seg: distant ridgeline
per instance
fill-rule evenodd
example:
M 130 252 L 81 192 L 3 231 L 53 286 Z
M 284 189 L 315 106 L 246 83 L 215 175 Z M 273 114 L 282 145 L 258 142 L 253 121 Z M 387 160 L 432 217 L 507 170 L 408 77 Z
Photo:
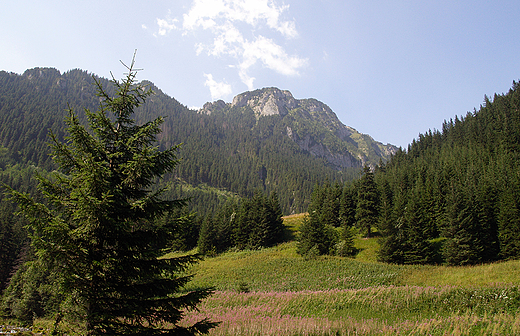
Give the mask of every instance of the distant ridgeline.
M 222 101 L 206 104 L 199 112 L 191 110 L 166 94 L 149 82 L 143 81 L 139 85 L 150 85 L 155 93 L 135 115 L 136 122 L 143 123 L 161 115 L 167 118 L 158 137 L 162 148 L 181 144 L 178 157 L 182 159 L 176 172 L 159 184 L 169 186 L 168 197 L 191 197 L 191 209 L 203 214 L 214 211 L 229 195 L 252 196 L 255 190 L 262 190 L 268 193 L 277 192 L 284 214 L 306 211 L 313 186 L 324 181 L 347 181 L 359 176 L 360 168 L 365 164 L 372 166 L 386 160 L 397 151 L 396 147 L 376 142 L 370 137 L 342 124 L 327 105 L 313 99 L 295 100 L 289 92 L 271 88 L 243 93 L 227 104 Z M 51 68 L 34 68 L 21 75 L 0 71 L 0 131 L 1 159 L 5 162 L 47 170 L 54 168 L 49 156 L 48 133 L 50 129 L 61 139 L 64 135 L 64 120 L 69 105 L 85 121 L 84 109 L 97 110 L 99 102 L 91 73 L 77 69 L 63 73 Z M 107 87 L 111 86 L 107 79 L 99 79 Z

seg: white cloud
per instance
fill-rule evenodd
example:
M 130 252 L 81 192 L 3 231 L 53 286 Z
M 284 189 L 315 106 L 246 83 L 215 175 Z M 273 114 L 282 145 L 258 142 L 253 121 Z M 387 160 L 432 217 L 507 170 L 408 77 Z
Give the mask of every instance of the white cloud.
M 306 65 L 308 61 L 295 56 L 288 56 L 284 49 L 269 39 L 262 36 L 259 36 L 256 40 L 250 43 L 245 43 L 243 57 L 245 65 L 254 64 L 256 59 L 261 60 L 264 66 L 281 74 L 289 76 L 299 75 L 298 69 Z
M 179 20 L 173 19 L 161 19 L 157 18 L 157 24 L 159 28 L 158 31 L 158 35 L 163 36 L 167 35 L 171 30 L 176 29 L 176 27 L 175 22 Z
M 217 100 L 223 98 L 228 95 L 232 94 L 232 90 L 231 85 L 227 84 L 223 82 L 218 82 L 214 80 L 212 74 L 204 74 L 205 78 L 206 76 L 205 86 L 209 87 L 212 100 Z
M 297 38 L 298 34 L 294 20 L 285 20 L 282 15 L 289 9 L 289 5 L 277 5 L 274 0 L 193 0 L 191 8 L 183 15 L 182 24 L 183 35 L 199 29 L 210 32 L 211 40 L 195 43 L 195 51 L 198 56 L 205 51 L 209 56 L 220 57 L 226 56 L 234 59 L 235 64 L 229 67 L 237 69 L 240 79 L 249 89 L 253 89 L 254 78 L 250 74 L 254 65 L 260 63 L 264 67 L 282 75 L 295 76 L 299 74 L 299 70 L 308 64 L 308 60 L 297 55 L 289 55 L 281 45 L 276 43 L 272 38 L 265 37 L 262 32 L 270 31 L 282 39 Z M 214 81 L 212 75 L 205 75 L 207 79 L 205 85 L 209 87 L 213 97 L 227 89 L 231 90 L 230 86 Z M 165 35 L 173 29 L 177 29 L 175 22 L 169 19 L 156 19 L 159 26 L 159 35 Z
M 285 36 L 292 38 L 298 35 L 293 21 L 281 21 L 279 16 L 290 7 L 286 5 L 282 6 L 277 6 L 273 1 L 265 0 L 194 0 L 193 5 L 187 14 L 183 14 L 183 29 L 190 30 L 199 27 L 207 29 L 217 26 L 216 20 L 224 20 L 232 22 L 244 22 L 255 27 L 261 21 L 265 21 L 269 28 L 277 30 Z

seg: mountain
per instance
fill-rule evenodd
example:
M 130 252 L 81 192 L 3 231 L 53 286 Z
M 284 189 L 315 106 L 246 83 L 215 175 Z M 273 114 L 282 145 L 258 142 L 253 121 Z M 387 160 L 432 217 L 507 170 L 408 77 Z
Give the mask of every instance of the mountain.
M 278 194 L 283 211 L 287 214 L 305 211 L 314 186 L 325 181 L 346 181 L 357 177 L 363 164 L 374 166 L 382 160 L 386 161 L 396 150 L 395 146 L 379 144 L 370 137 L 342 124 L 328 106 L 314 99 L 294 99 L 290 92 L 269 88 L 243 93 L 235 97 L 231 103 L 220 101 L 205 104 L 200 111 L 191 110 L 175 99 L 165 94 L 151 82 L 143 81 L 138 85 L 149 85 L 155 93 L 135 113 L 136 122 L 142 123 L 163 115 L 165 119 L 159 138 L 159 147 L 165 148 L 181 144 L 178 153 L 181 161 L 176 170 L 159 184 L 167 187 L 167 197 L 191 197 L 191 209 L 202 214 L 212 212 L 230 195 L 251 196 L 256 189 Z M 70 107 L 86 123 L 85 109 L 96 110 L 99 105 L 94 79 L 98 80 L 110 93 L 113 88 L 108 80 L 78 69 L 63 73 L 51 68 L 36 68 L 25 71 L 22 75 L 0 71 L 0 143 L 4 160 L 24 166 L 32 166 L 45 170 L 55 169 L 47 144 L 50 129 L 61 139 L 65 139 L 64 120 Z
M 216 111 L 227 111 L 237 108 L 244 110 L 252 110 L 257 119 L 267 116 L 278 116 L 281 124 L 285 125 L 285 133 L 291 139 L 304 151 L 308 152 L 317 157 L 323 158 L 335 168 L 340 169 L 355 167 L 361 167 L 366 164 L 375 167 L 381 160 L 385 161 L 398 151 L 395 146 L 378 142 L 368 135 L 357 132 L 354 128 L 346 126 L 339 120 L 334 112 L 325 104 L 315 99 L 295 99 L 289 91 L 276 88 L 266 88 L 253 91 L 245 92 L 234 97 L 232 103 L 226 103 L 221 100 L 205 104 L 199 113 L 211 114 Z

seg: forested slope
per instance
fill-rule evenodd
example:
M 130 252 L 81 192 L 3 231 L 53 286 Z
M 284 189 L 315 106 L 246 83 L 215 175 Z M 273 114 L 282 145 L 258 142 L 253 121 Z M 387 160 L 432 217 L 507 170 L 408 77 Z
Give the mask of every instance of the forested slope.
M 444 122 L 441 130 L 428 131 L 410 144 L 407 151 L 400 149 L 386 164 L 382 164 L 373 170 L 365 167 L 362 179 L 344 184 L 324 184 L 315 189 L 309 209 L 311 223 L 317 227 L 336 226 L 356 226 L 368 237 L 374 228 L 380 237 L 379 259 L 385 262 L 403 264 L 426 264 L 445 263 L 451 265 L 467 265 L 520 257 L 520 151 L 520 83 L 514 82 L 510 92 L 500 95 L 496 94 L 492 99 L 486 97 L 483 105 L 463 117 Z
M 304 151 L 288 137 L 278 115 L 256 119 L 252 110 L 243 108 L 227 113 L 201 114 L 189 109 L 164 93 L 150 82 L 144 81 L 140 85 L 150 85 L 155 93 L 137 112 L 135 118 L 138 123 L 147 121 L 159 116 L 167 117 L 158 144 L 164 148 L 182 143 L 178 156 L 183 159 L 176 173 L 167 177 L 165 183 L 180 179 L 193 186 L 207 185 L 212 188 L 191 188 L 192 207 L 199 212 L 205 212 L 207 208 L 215 208 L 225 198 L 218 189 L 244 196 L 251 196 L 256 189 L 278 192 L 284 213 L 299 212 L 306 208 L 313 185 L 325 180 L 352 179 L 352 171 L 340 171 L 324 160 Z M 73 70 L 63 73 L 51 68 L 36 68 L 27 71 L 22 75 L 0 71 L 0 144 L 15 163 L 36 166 L 46 170 L 54 169 L 48 154 L 48 134 L 51 129 L 59 138 L 63 138 L 64 122 L 67 107 L 72 107 L 81 119 L 85 121 L 84 109 L 97 110 L 99 102 L 91 74 L 81 70 Z M 179 189 L 171 188 L 170 197 L 182 197 Z M 107 79 L 97 78 L 104 86 L 111 90 Z
M 429 131 L 410 144 L 407 152 L 401 151 L 375 173 L 381 193 L 380 227 L 384 237 L 382 241 L 381 259 L 390 262 L 404 263 L 444 261 L 454 265 L 473 264 L 501 259 L 520 257 L 520 165 L 520 85 L 515 81 L 508 94 L 496 95 L 491 99 L 485 97 L 484 105 L 463 117 L 444 122 L 442 130 Z M 442 243 L 442 249 L 435 250 L 435 238 Z

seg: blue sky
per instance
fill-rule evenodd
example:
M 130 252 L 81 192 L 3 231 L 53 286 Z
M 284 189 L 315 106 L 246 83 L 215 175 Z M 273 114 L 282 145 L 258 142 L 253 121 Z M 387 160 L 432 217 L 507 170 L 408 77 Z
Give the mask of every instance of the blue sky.
M 137 48 L 137 66 L 144 69 L 137 78 L 151 80 L 164 92 L 190 107 L 201 107 L 205 102 L 220 99 L 230 102 L 235 95 L 251 89 L 274 87 L 291 91 L 296 99 L 315 98 L 329 105 L 343 123 L 382 142 L 405 147 L 419 134 L 441 126 L 443 121 L 479 108 L 484 96 L 507 92 L 514 80 L 520 80 L 520 1 L 428 1 L 272 0 L 178 0 L 161 1 L 127 0 L 51 1 L 7 0 L 0 12 L 0 69 L 18 73 L 32 67 L 53 67 L 63 71 L 79 68 L 107 78 L 111 72 L 119 79 L 125 71 L 118 60 L 128 62 Z

